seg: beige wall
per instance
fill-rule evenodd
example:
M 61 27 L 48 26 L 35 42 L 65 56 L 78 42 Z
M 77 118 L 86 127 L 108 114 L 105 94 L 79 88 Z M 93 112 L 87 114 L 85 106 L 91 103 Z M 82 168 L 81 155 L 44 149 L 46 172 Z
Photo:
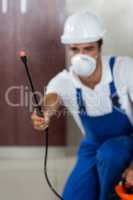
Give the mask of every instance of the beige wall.
M 74 12 L 85 10 L 89 10 L 95 13 L 100 16 L 102 17 L 104 23 L 107 30 L 107 33 L 104 42 L 103 53 L 105 54 L 122 55 L 127 55 L 133 57 L 133 25 L 132 21 L 133 15 L 133 2 L 130 0 L 111 0 L 113 1 L 107 0 L 66 0 L 66 11 L 68 15 Z M 79 140 L 81 136 L 78 129 L 73 121 L 71 117 L 68 117 L 67 123 L 68 127 L 68 144 L 73 145 L 79 144 Z
M 132 22 L 133 14 L 132 12 L 133 8 L 133 2 L 130 0 L 115 0 L 109 1 L 111 0 L 66 0 L 66 10 L 68 14 L 79 11 L 84 10 L 90 10 L 101 16 L 108 31 L 105 40 L 105 45 L 104 52 L 114 54 L 114 53 L 118 55 L 128 55 L 132 56 L 133 55 L 132 51 L 133 39 L 132 41 L 133 30 L 133 26 Z

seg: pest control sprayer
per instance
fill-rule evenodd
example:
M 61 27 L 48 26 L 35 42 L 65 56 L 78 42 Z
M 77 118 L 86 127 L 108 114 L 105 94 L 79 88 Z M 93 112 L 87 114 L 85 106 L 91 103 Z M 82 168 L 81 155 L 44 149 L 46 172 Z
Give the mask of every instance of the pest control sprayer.
M 43 117 L 43 113 L 40 105 L 39 104 L 38 99 L 35 88 L 33 84 L 32 78 L 28 67 L 27 61 L 27 57 L 25 51 L 21 51 L 20 54 L 21 61 L 22 61 L 25 67 L 26 72 L 28 80 L 29 80 L 29 82 L 33 95 L 34 100 L 36 105 L 35 108 L 38 116 Z M 46 128 L 45 131 L 45 143 L 46 145 L 45 150 L 44 165 L 44 172 L 47 183 L 54 194 L 61 200 L 63 200 L 63 199 L 56 191 L 53 187 L 48 177 L 47 170 L 47 164 L 48 148 L 48 128 Z

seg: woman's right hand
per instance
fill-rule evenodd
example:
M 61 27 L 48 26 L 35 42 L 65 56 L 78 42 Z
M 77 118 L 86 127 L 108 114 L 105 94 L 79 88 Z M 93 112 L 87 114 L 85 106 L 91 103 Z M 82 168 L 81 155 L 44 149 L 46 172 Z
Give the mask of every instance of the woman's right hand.
M 32 123 L 35 130 L 42 131 L 44 131 L 48 126 L 49 121 L 48 116 L 48 115 L 45 111 L 44 116 L 45 117 L 39 117 L 37 114 L 36 110 L 35 109 L 31 116 Z

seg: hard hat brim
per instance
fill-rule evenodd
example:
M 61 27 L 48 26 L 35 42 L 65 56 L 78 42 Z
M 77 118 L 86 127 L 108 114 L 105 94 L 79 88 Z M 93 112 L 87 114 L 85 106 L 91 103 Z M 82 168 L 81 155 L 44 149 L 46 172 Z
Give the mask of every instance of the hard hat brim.
M 98 41 L 99 39 L 103 39 L 103 38 L 105 34 L 105 32 L 102 32 L 104 33 L 96 37 L 92 37 L 90 38 L 91 37 L 85 38 L 79 38 L 73 37 L 75 38 L 70 37 L 72 38 L 68 37 L 69 38 L 62 36 L 61 37 L 61 43 L 64 44 L 76 44 L 89 43 Z

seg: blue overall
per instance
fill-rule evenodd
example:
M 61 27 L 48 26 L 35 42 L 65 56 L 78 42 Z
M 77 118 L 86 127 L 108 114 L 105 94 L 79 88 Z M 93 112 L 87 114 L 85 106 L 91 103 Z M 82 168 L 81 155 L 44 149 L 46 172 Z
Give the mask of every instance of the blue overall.
M 133 158 L 133 139 L 131 135 L 133 132 L 133 128 L 125 112 L 121 110 L 119 102 L 119 97 L 117 96 L 115 84 L 113 78 L 110 86 L 110 96 L 112 103 L 112 112 L 101 116 L 89 116 L 86 111 L 85 103 L 82 94 L 82 90 L 79 88 L 76 89 L 76 93 L 77 101 L 79 109 L 79 116 L 85 131 L 86 135 L 81 142 L 79 147 L 77 160 L 74 168 L 66 183 L 63 194 L 63 200 L 107 200 L 110 198 L 108 196 L 114 191 L 114 187 L 116 183 L 120 180 L 122 172 L 128 167 Z M 115 57 L 111 57 L 109 62 L 111 71 L 113 76 L 113 68 L 115 61 Z

